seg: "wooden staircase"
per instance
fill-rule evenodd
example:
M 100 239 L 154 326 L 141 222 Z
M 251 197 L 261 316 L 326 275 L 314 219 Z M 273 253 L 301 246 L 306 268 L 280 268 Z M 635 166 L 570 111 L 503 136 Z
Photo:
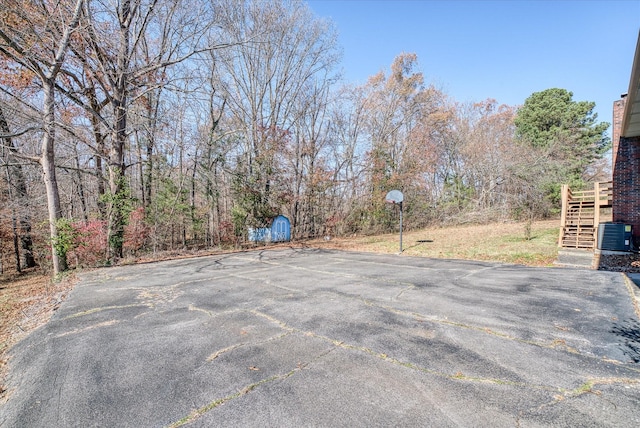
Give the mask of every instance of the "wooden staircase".
M 562 203 L 561 224 L 559 238 L 559 247 L 566 248 L 587 249 L 592 250 L 596 247 L 597 229 L 600 222 L 601 210 L 603 208 L 611 207 L 612 193 L 612 182 L 596 182 L 594 186 L 593 190 L 578 191 L 572 192 L 568 185 L 562 185 Z

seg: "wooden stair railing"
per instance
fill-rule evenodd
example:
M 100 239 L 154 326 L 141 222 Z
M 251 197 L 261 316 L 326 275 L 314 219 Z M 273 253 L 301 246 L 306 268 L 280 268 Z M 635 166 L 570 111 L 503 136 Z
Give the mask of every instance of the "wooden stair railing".
M 612 182 L 596 182 L 594 186 L 593 190 L 578 191 L 572 192 L 568 185 L 562 185 L 562 200 L 561 223 L 558 245 L 564 248 L 595 249 L 597 235 L 597 229 L 600 222 L 600 208 L 611 207 L 612 193 Z

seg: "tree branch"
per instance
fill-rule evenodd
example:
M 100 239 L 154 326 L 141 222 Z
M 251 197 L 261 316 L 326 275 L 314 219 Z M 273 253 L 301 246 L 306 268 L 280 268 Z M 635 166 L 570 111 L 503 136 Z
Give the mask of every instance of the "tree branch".
M 4 133 L 0 133 L 0 139 L 12 138 L 21 136 L 29 132 L 34 131 L 42 131 L 43 129 L 42 127 L 36 126 L 31 126 L 21 131 L 9 133 L 9 134 Z

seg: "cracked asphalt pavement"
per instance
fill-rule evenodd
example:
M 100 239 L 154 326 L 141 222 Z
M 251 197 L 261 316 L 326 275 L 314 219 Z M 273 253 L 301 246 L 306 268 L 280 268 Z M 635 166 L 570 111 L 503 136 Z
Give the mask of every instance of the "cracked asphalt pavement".
M 442 260 L 309 249 L 276 249 L 101 269 L 80 274 L 80 282 L 50 321 L 17 344 L 11 351 L 8 401 L 0 405 L 0 427 L 73 427 L 287 426 L 483 426 L 508 427 L 566 426 L 640 427 L 640 324 L 633 307 L 635 285 L 621 273 L 564 268 L 535 268 L 483 262 Z

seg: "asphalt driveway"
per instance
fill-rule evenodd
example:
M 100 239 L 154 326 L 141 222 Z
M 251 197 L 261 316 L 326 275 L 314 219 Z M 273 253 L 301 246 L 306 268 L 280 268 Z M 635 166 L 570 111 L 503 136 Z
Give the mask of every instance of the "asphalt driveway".
M 285 427 L 290 426 L 498 426 L 512 427 L 557 426 L 640 427 L 640 324 L 632 306 L 632 285 L 622 274 L 565 268 L 544 269 L 491 263 L 440 260 L 307 249 L 277 249 L 102 269 L 82 274 L 80 282 L 49 323 L 18 343 L 11 352 L 8 401 L 0 406 L 0 427 L 124 426 L 128 427 L 199 426 Z

